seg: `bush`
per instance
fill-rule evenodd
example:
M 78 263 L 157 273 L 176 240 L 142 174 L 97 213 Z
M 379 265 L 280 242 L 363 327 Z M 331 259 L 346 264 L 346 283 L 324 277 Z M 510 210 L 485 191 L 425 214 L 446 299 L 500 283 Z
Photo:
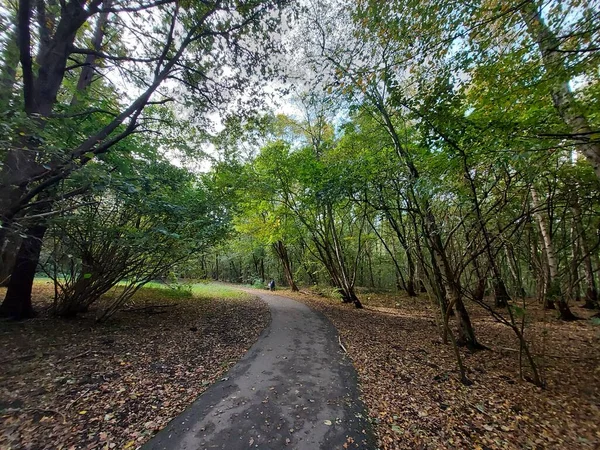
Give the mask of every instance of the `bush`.
M 266 289 L 266 285 L 263 280 L 259 278 L 255 278 L 252 282 L 252 287 L 258 289 Z

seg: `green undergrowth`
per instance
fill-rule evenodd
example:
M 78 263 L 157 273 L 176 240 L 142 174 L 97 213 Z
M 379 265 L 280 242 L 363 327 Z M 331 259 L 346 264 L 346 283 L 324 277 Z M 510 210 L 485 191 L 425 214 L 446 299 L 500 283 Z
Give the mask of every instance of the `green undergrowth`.
M 191 291 L 195 297 L 204 298 L 211 298 L 244 299 L 250 297 L 250 295 L 233 287 L 227 285 L 216 283 L 198 283 L 191 285 Z
M 204 299 L 249 299 L 250 295 L 233 287 L 224 284 L 208 282 L 190 283 L 162 283 L 157 281 L 153 281 L 146 284 L 134 295 L 133 300 L 141 298 L 169 299 L 180 300 L 193 298 Z M 49 297 L 53 295 L 53 290 L 49 288 L 52 284 L 52 279 L 45 277 L 36 277 L 34 284 L 40 288 L 44 286 L 44 296 Z M 122 282 L 105 294 L 107 298 L 112 298 L 126 284 Z
M 250 296 L 248 294 L 232 287 L 216 283 L 188 283 L 166 284 L 158 282 L 149 282 L 139 291 L 153 291 L 157 294 L 165 298 L 174 299 L 196 298 L 201 299 L 246 299 Z

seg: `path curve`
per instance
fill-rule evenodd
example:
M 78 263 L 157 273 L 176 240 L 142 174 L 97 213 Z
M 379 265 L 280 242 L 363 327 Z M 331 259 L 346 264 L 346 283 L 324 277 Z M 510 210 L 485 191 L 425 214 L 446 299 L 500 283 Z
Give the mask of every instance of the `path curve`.
M 263 450 L 295 449 L 300 450 L 375 449 L 374 440 L 364 407 L 358 398 L 357 377 L 351 362 L 339 348 L 337 331 L 325 317 L 302 303 L 283 297 L 253 290 L 247 292 L 258 296 L 269 305 L 272 321 L 245 356 L 228 372 L 223 380 L 214 384 L 180 415 L 174 419 L 142 448 L 146 450 L 201 450 L 224 449 L 231 450 L 257 448 Z

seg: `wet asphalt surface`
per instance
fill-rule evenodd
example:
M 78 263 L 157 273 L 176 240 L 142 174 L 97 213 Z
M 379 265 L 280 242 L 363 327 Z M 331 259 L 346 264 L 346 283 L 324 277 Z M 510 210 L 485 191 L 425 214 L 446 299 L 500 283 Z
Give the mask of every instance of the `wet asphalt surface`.
M 141 448 L 148 450 L 270 449 L 327 450 L 348 448 L 370 450 L 376 448 L 367 415 L 359 398 L 356 373 L 350 361 L 339 347 L 337 331 L 323 315 L 294 300 L 257 291 L 250 292 L 262 298 L 271 308 L 271 323 L 247 353 L 225 376 L 222 381 L 215 383 L 189 407 Z

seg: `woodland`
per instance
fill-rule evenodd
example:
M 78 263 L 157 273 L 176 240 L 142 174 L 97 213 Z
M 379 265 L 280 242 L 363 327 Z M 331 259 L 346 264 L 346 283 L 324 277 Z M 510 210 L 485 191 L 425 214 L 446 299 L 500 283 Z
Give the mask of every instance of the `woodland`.
M 228 338 L 211 380 L 266 327 L 268 312 L 253 300 L 208 306 L 189 305 L 192 282 L 212 280 L 264 288 L 268 281 L 328 316 L 340 331 L 357 369 L 382 448 L 428 448 L 476 446 L 482 448 L 593 447 L 600 443 L 599 421 L 600 229 L 600 4 L 594 0 L 516 0 L 512 1 L 378 0 L 0 0 L 0 258 L 2 365 L 11 364 L 26 347 L 36 354 L 53 345 L 47 335 L 91 343 L 112 326 L 123 326 L 136 337 L 118 350 L 124 354 L 143 344 L 144 322 L 166 320 L 174 330 L 186 311 L 227 316 L 232 330 L 220 325 L 206 332 Z M 503 401 L 527 396 L 540 415 L 555 414 L 548 429 L 507 425 L 510 414 L 504 409 L 498 424 L 442 437 L 434 424 L 424 435 L 412 430 L 399 399 L 421 371 L 437 371 L 413 389 L 423 394 L 435 383 L 451 383 L 452 399 L 474 397 L 459 407 L 489 418 L 493 415 L 478 397 Z M 45 372 L 33 365 L 0 374 L 3 398 L 24 369 L 29 387 Z M 0 410 L 22 434 L 24 417 L 2 402 Z M 514 434 L 512 438 L 474 440 L 472 434 L 493 433 L 487 427 Z M 144 433 L 115 441 L 132 447 L 145 439 Z M 406 353 L 415 364 L 404 373 L 396 361 Z M 80 349 L 76 362 L 103 351 Z M 178 313 L 160 303 L 181 300 Z M 51 404 L 44 410 L 60 421 Z M 411 420 L 425 420 L 419 411 Z M 108 442 L 97 435 L 91 442 Z

